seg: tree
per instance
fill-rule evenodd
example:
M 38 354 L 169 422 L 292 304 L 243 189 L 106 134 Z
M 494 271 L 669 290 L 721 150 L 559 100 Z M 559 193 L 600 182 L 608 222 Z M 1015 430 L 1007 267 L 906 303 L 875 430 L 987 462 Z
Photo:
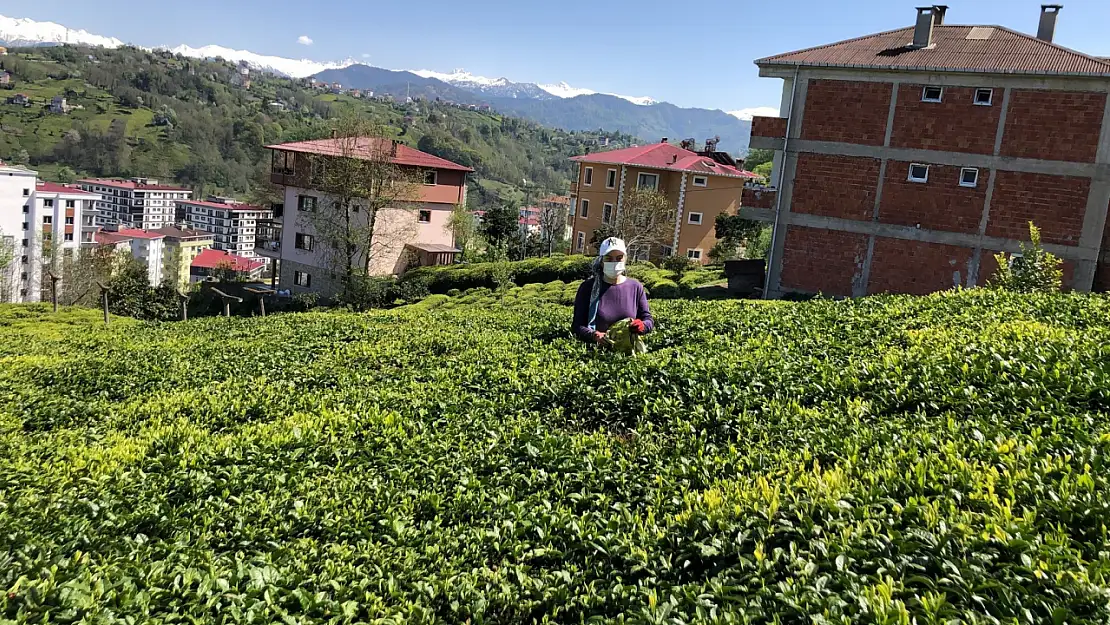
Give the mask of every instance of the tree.
M 763 164 L 772 162 L 774 157 L 774 150 L 766 149 L 751 149 L 744 161 L 744 166 L 747 170 L 755 172 L 757 167 Z
M 458 204 L 453 209 L 448 224 L 453 236 L 455 247 L 461 250 L 464 259 L 469 259 L 480 242 L 481 238 L 478 221 L 475 215 L 464 205 Z
M 629 250 L 648 250 L 655 245 L 668 245 L 673 237 L 675 218 L 675 209 L 665 194 L 651 189 L 636 188 L 626 193 L 622 203 L 607 224 L 608 228 L 598 229 L 608 231 L 608 236 L 615 236 L 622 239 Z
M 567 208 L 544 200 L 541 204 L 538 218 L 540 230 L 540 238 L 541 252 L 550 256 L 565 238 L 567 215 Z
M 373 272 L 373 262 L 389 254 L 398 253 L 415 232 L 418 223 L 412 212 L 425 171 L 395 164 L 396 143 L 389 140 L 381 128 L 358 116 L 346 116 L 337 121 L 326 155 L 316 154 L 310 155 L 311 187 L 322 194 L 313 210 L 298 210 L 299 219 L 310 226 L 314 237 L 312 244 L 328 267 L 339 276 L 342 284 L 341 300 L 355 296 L 355 282 Z
M 0 302 L 11 302 L 16 294 L 16 287 L 18 283 L 18 273 L 19 265 L 16 261 L 16 241 L 15 237 L 5 236 L 0 232 Z
M 519 209 L 510 201 L 503 201 L 486 212 L 482 226 L 483 233 L 491 246 L 502 247 L 517 239 L 519 228 Z
M 745 219 L 737 215 L 730 215 L 722 213 L 717 216 L 715 223 L 715 235 L 719 242 L 708 254 L 716 262 L 735 259 L 741 257 L 741 250 L 748 252 L 752 246 L 752 242 L 758 237 L 764 227 L 762 223 L 756 221 Z
M 1029 222 L 1030 244 L 1021 243 L 1021 254 L 1008 255 L 1002 252 L 994 256 L 999 268 L 989 284 L 993 288 L 1022 293 L 1045 292 L 1052 293 L 1059 292 L 1062 287 L 1062 272 L 1060 259 L 1042 248 L 1040 231 L 1033 222 Z
M 772 177 L 773 163 L 769 162 L 760 164 L 751 170 L 754 173 L 762 177 L 766 184 L 772 184 L 771 177 Z
M 76 181 L 77 177 L 73 169 L 67 166 L 61 166 L 57 171 L 56 178 L 57 176 L 58 181 L 64 184 L 70 184 Z

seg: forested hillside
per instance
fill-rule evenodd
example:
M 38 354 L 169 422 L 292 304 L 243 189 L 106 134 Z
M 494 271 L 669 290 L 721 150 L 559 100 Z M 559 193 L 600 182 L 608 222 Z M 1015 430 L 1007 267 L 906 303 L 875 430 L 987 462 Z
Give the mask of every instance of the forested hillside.
M 49 179 L 66 181 L 76 176 L 146 176 L 175 180 L 205 193 L 249 194 L 260 186 L 269 165 L 266 144 L 327 136 L 331 120 L 352 110 L 368 118 L 405 143 L 475 168 L 472 199 L 481 204 L 511 197 L 519 200 L 524 188 L 534 193 L 565 192 L 572 166 L 568 158 L 592 148 L 604 136 L 614 148 L 631 144 L 633 137 L 617 133 L 560 131 L 517 118 L 462 109 L 430 101 L 404 105 L 366 100 L 312 90 L 303 82 L 252 73 L 249 89 L 240 84 L 235 66 L 219 61 L 204 61 L 132 48 L 110 49 L 61 46 L 15 50 L 0 59 L 0 67 L 12 74 L 10 90 L 0 90 L 0 160 L 33 166 Z M 80 107 L 65 114 L 51 113 L 47 106 L 54 95 L 66 96 L 68 104 Z M 16 94 L 26 94 L 32 101 L 30 106 L 7 103 Z

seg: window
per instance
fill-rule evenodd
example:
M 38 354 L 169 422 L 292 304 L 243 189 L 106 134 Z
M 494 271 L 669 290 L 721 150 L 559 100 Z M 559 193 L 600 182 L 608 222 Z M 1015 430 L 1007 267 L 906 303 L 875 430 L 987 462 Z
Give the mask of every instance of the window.
M 617 170 L 613 169 L 609 169 L 607 173 L 606 187 L 611 189 L 616 187 Z
M 927 86 L 923 88 L 922 101 L 925 102 L 942 102 L 943 88 L 938 86 Z
M 75 200 L 66 200 L 65 203 L 65 207 L 68 208 L 75 208 Z
M 975 168 L 963 168 L 961 171 L 960 182 L 960 186 L 965 187 L 976 187 L 977 185 L 979 170 Z
M 24 264 L 28 264 L 28 256 L 26 255 L 22 255 L 21 258 L 21 263 Z
M 658 175 L 652 174 L 640 173 L 638 176 L 638 188 L 645 189 L 656 190 L 658 186 Z
M 666 257 L 670 257 L 673 253 L 672 247 L 668 246 L 660 246 L 660 251 L 662 256 Z
M 311 286 L 311 276 L 308 272 L 296 271 L 294 273 L 294 285 L 302 287 L 306 287 L 306 288 Z
M 437 184 L 437 170 L 428 170 L 424 172 L 424 184 L 427 185 L 433 185 L 433 186 Z
M 993 99 L 993 89 L 982 88 L 984 89 L 976 89 L 974 100 L 975 105 L 986 106 L 991 106 Z
M 29 240 L 27 239 L 22 239 L 22 247 L 26 247 L 28 246 Z
M 52 224 L 52 216 L 44 216 L 43 219 L 43 224 Z
M 431 223 L 431 210 L 420 210 L 419 212 L 418 219 L 419 223 Z
M 581 199 L 581 211 L 580 216 L 583 218 L 588 218 L 589 200 L 587 199 Z
M 66 225 L 70 225 L 74 224 L 74 217 L 65 217 L 65 223 Z
M 53 199 L 45 199 L 44 202 L 44 207 L 48 208 L 52 208 L 54 207 L 54 203 Z
M 585 232 L 578 232 L 576 240 L 576 252 L 583 252 L 585 247 Z
M 611 223 L 613 216 L 613 205 L 608 203 L 603 205 L 603 209 L 602 222 L 607 224 Z
M 704 176 L 693 176 L 693 185 L 699 187 L 707 187 L 708 182 L 708 178 Z
M 28 205 L 24 205 L 23 208 L 23 212 L 24 214 L 28 214 L 29 212 L 29 207 Z
M 929 166 L 927 165 L 914 163 L 910 165 L 909 172 L 908 181 L 912 182 L 925 183 L 928 181 Z
M 65 241 L 73 241 L 74 237 L 72 233 L 65 233 L 64 238 Z
M 698 212 L 689 212 L 688 215 L 688 224 L 698 225 L 702 224 L 703 213 Z
M 593 168 L 591 167 L 586 167 L 584 171 L 584 180 L 583 184 L 586 186 L 592 186 Z
M 26 188 L 24 188 L 22 193 L 23 197 L 29 197 L 30 189 Z
M 692 260 L 696 260 L 700 261 L 702 257 L 702 249 L 687 249 L 687 258 Z
M 298 210 L 310 212 L 315 212 L 317 208 L 317 198 L 313 196 L 308 196 L 300 195 L 298 198 Z
M 296 233 L 295 238 L 295 248 L 307 251 L 312 251 L 313 247 L 313 236 L 300 233 Z

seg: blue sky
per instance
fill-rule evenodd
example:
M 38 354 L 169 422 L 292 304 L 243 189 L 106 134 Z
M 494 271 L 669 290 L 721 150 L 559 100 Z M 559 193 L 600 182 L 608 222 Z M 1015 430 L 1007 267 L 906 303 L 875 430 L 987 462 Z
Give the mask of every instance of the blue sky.
M 852 2 L 819 0 L 700 0 L 696 2 L 649 0 L 563 0 L 559 2 L 516 0 L 423 0 L 416 2 L 369 0 L 103 0 L 79 2 L 72 0 L 5 0 L 0 14 L 52 21 L 141 45 L 216 44 L 266 54 L 327 61 L 351 57 L 391 69 L 467 70 L 478 75 L 544 83 L 566 81 L 573 86 L 632 96 L 650 96 L 680 105 L 732 110 L 778 104 L 781 81 L 760 78 L 752 60 L 764 56 L 913 24 L 918 0 L 857 0 Z M 1069 0 L 1060 14 L 1056 42 L 1091 54 L 1109 56 L 1110 3 L 1105 0 Z M 997 24 L 1035 34 L 1041 2 L 1028 0 L 950 0 L 949 24 Z M 311 46 L 297 43 L 302 36 L 312 39 Z

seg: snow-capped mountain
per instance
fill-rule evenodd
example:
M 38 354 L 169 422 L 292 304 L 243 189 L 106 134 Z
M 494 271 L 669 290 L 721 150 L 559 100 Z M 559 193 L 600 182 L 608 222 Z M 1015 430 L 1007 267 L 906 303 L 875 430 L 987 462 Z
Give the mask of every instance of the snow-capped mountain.
M 729 112 L 727 113 L 743 121 L 751 121 L 753 117 L 757 116 L 764 117 L 777 117 L 779 114 L 779 109 L 774 107 L 754 107 Z
M 184 44 L 173 48 L 167 48 L 170 52 L 193 58 L 221 58 L 234 62 L 244 62 L 252 69 L 297 78 L 307 77 L 329 69 L 339 69 L 355 64 L 354 60 L 332 63 L 322 63 L 305 59 L 294 59 L 256 54 L 245 50 L 237 50 L 215 45 L 194 48 Z
M 426 78 L 434 78 L 468 91 L 494 97 L 542 99 L 549 99 L 554 96 L 535 84 L 514 82 L 504 78 L 492 79 L 471 74 L 461 69 L 457 69 L 450 73 L 444 73 L 431 70 L 410 70 L 413 74 Z
M 39 22 L 28 19 L 13 18 L 0 15 L 0 42 L 10 47 L 61 44 L 78 44 L 111 48 L 123 46 L 124 42 L 115 38 L 96 35 L 83 30 L 74 30 L 53 22 Z

